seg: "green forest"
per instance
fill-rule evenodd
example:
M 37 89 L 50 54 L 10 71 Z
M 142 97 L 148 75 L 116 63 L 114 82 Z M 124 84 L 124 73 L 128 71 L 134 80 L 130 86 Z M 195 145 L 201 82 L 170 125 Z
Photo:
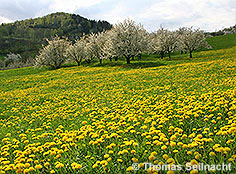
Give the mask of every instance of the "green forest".
M 96 33 L 112 28 L 111 24 L 106 21 L 100 21 L 90 20 L 75 14 L 61 13 L 54 13 L 46 16 L 33 19 L 28 19 L 7 24 L 0 24 L 0 58 L 11 52 L 20 54 L 25 61 L 29 58 L 33 58 L 37 53 L 42 46 L 42 44 L 46 44 L 45 39 L 56 35 L 68 37 L 72 41 L 77 39 L 84 34 L 88 34 L 92 32 Z

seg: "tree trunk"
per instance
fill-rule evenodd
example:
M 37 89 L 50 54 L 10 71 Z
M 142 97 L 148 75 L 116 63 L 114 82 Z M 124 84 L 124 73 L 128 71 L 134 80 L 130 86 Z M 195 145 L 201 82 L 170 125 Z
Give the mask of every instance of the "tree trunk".
M 62 63 L 57 64 L 57 62 L 55 65 L 55 69 L 59 69 L 61 67 Z
M 102 59 L 99 59 L 100 63 L 101 65 L 102 63 Z
M 56 62 L 54 62 L 54 66 L 52 63 L 51 67 L 55 69 L 58 69 L 58 66 Z
M 91 60 L 86 60 L 87 63 L 90 64 Z
M 126 57 L 127 64 L 130 64 L 130 57 Z
M 112 57 L 108 58 L 111 60 L 109 61 L 112 61 Z
M 192 58 L 192 51 L 190 51 L 190 58 Z
M 161 59 L 165 58 L 164 57 L 164 53 L 162 52 L 159 54 L 161 55 Z
M 138 58 L 141 59 L 142 58 L 142 54 L 140 54 L 142 53 L 138 54 Z
M 116 55 L 115 60 L 116 61 L 118 61 L 118 57 Z
M 80 66 L 80 61 L 76 60 L 78 66 Z
M 168 52 L 168 56 L 170 60 L 171 58 L 171 52 Z

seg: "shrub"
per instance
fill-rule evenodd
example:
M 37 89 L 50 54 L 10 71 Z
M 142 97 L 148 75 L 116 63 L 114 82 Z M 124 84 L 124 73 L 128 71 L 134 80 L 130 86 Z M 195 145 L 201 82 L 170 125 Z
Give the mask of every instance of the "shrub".
M 10 54 L 7 54 L 6 58 L 5 56 L 5 66 L 9 66 L 7 65 L 15 63 L 17 62 L 20 62 L 22 58 L 20 55 L 21 54 L 8 53 Z
M 0 69 L 4 68 L 5 66 L 5 62 L 1 60 L 0 61 Z

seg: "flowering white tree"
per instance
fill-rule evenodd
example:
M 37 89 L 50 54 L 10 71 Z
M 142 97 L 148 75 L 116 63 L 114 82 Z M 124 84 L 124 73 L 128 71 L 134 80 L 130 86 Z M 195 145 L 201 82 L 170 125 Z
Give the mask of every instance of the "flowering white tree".
M 130 62 L 131 57 L 133 57 L 139 54 L 140 54 L 140 52 L 144 51 L 145 43 L 146 43 L 146 39 L 143 33 L 146 33 L 146 31 L 141 24 L 138 25 L 133 21 L 129 19 L 127 19 L 120 23 L 116 24 L 112 30 L 113 30 L 113 38 L 111 39 L 113 46 L 113 53 L 116 53 L 112 56 L 119 56 L 117 57 L 124 56 L 126 59 L 128 65 Z
M 165 53 L 168 53 L 169 58 L 171 58 L 171 54 L 175 49 L 176 51 L 177 46 L 178 36 L 176 32 L 174 31 L 170 31 L 166 29 L 162 28 L 156 32 L 151 35 L 152 39 L 151 41 L 152 45 L 151 46 L 153 50 L 153 52 L 159 53 L 161 56 L 161 58 L 163 58 Z
M 86 41 L 85 36 L 83 36 L 78 40 L 77 40 L 75 44 L 71 45 L 70 46 L 67 50 L 67 54 L 66 54 L 70 61 L 71 60 L 77 62 L 78 66 L 80 65 L 81 61 L 87 57 L 87 53 L 86 49 L 87 45 L 87 39 Z
M 187 53 L 185 49 L 184 51 L 180 46 L 179 41 L 180 37 L 184 34 L 185 28 L 186 27 L 182 27 L 177 30 L 176 31 L 176 32 L 178 36 L 178 40 L 177 43 L 178 41 L 177 48 L 181 53 L 181 54 L 186 53 Z
M 149 51 L 149 47 L 148 49 L 149 43 L 149 35 L 147 31 L 141 26 L 141 29 L 139 31 L 139 38 L 141 38 L 141 39 L 137 41 L 137 48 L 138 54 L 137 54 L 140 58 L 141 60 L 141 57 L 142 53 L 146 52 L 147 54 Z
M 101 32 L 97 34 L 95 34 L 93 33 L 89 35 L 87 39 L 88 43 L 87 47 L 89 50 L 88 49 L 88 54 L 89 54 L 91 58 L 98 58 L 101 65 L 103 59 L 109 58 L 108 57 L 107 51 L 106 53 L 104 46 L 105 47 L 107 40 L 108 36 L 107 38 L 106 32 Z
M 75 44 L 70 46 L 67 50 L 67 56 L 68 56 L 70 60 L 76 61 L 79 66 L 83 58 L 86 62 L 90 63 L 93 58 L 98 58 L 101 64 L 103 59 L 107 58 L 111 55 L 106 53 L 108 53 L 108 46 L 110 52 L 110 45 L 108 45 L 106 44 L 108 36 L 106 32 L 100 32 L 102 33 L 94 34 L 96 33 L 92 33 L 89 35 L 85 35 L 78 40 L 77 40 Z
M 190 55 L 190 58 L 192 58 L 192 52 L 197 49 L 204 48 L 211 48 L 211 46 L 207 43 L 204 32 L 202 30 L 198 29 L 194 29 L 191 27 L 189 28 L 181 28 L 180 27 L 179 32 L 183 33 L 179 35 L 178 43 L 180 50 L 189 51 Z
M 86 40 L 87 41 L 86 46 L 86 52 L 87 56 L 84 58 L 86 58 L 88 63 L 90 63 L 90 59 L 91 60 L 95 58 L 98 57 L 98 53 L 99 49 L 97 42 L 97 34 L 92 33 L 89 35 L 87 35 Z
M 118 55 L 119 50 L 114 43 L 116 42 L 115 36 L 116 38 L 116 33 L 113 27 L 111 30 L 104 31 L 106 32 L 104 34 L 106 38 L 105 41 L 105 42 L 103 46 L 102 51 L 105 57 L 110 59 L 111 61 L 113 57 L 116 61 L 118 58 L 119 53 Z
M 44 47 L 40 50 L 39 55 L 36 56 L 35 61 L 34 63 L 36 67 L 46 66 L 50 66 L 56 69 L 61 67 L 61 65 L 65 62 L 66 58 L 67 58 L 66 53 L 67 48 L 71 45 L 71 43 L 67 38 L 63 39 L 62 39 L 58 36 L 51 40 L 47 40 L 48 44 L 48 45 Z

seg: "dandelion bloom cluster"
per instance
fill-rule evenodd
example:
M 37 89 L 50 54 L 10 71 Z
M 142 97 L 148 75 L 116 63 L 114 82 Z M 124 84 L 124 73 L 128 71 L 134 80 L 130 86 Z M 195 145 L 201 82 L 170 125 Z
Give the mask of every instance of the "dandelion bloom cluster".
M 0 136 L 0 173 L 76 173 L 80 171 L 86 173 L 100 172 L 117 173 L 133 172 L 132 163 L 139 163 L 140 171 L 145 170 L 143 163 L 148 162 L 161 165 L 184 164 L 188 163 L 192 165 L 202 162 L 215 164 L 229 162 L 235 165 L 236 103 L 236 52 L 234 47 L 233 49 L 197 53 L 202 59 L 191 62 L 175 63 L 164 66 L 144 68 L 102 67 L 72 67 L 49 71 L 44 71 L 32 73 L 27 73 L 28 68 L 22 69 L 22 75 L 17 75 L 17 70 L 9 70 L 9 76 L 5 76 L 6 71 L 0 72 L 0 125 L 1 129 Z M 174 173 L 171 169 L 168 173 Z M 190 173 L 199 172 L 194 170 Z

